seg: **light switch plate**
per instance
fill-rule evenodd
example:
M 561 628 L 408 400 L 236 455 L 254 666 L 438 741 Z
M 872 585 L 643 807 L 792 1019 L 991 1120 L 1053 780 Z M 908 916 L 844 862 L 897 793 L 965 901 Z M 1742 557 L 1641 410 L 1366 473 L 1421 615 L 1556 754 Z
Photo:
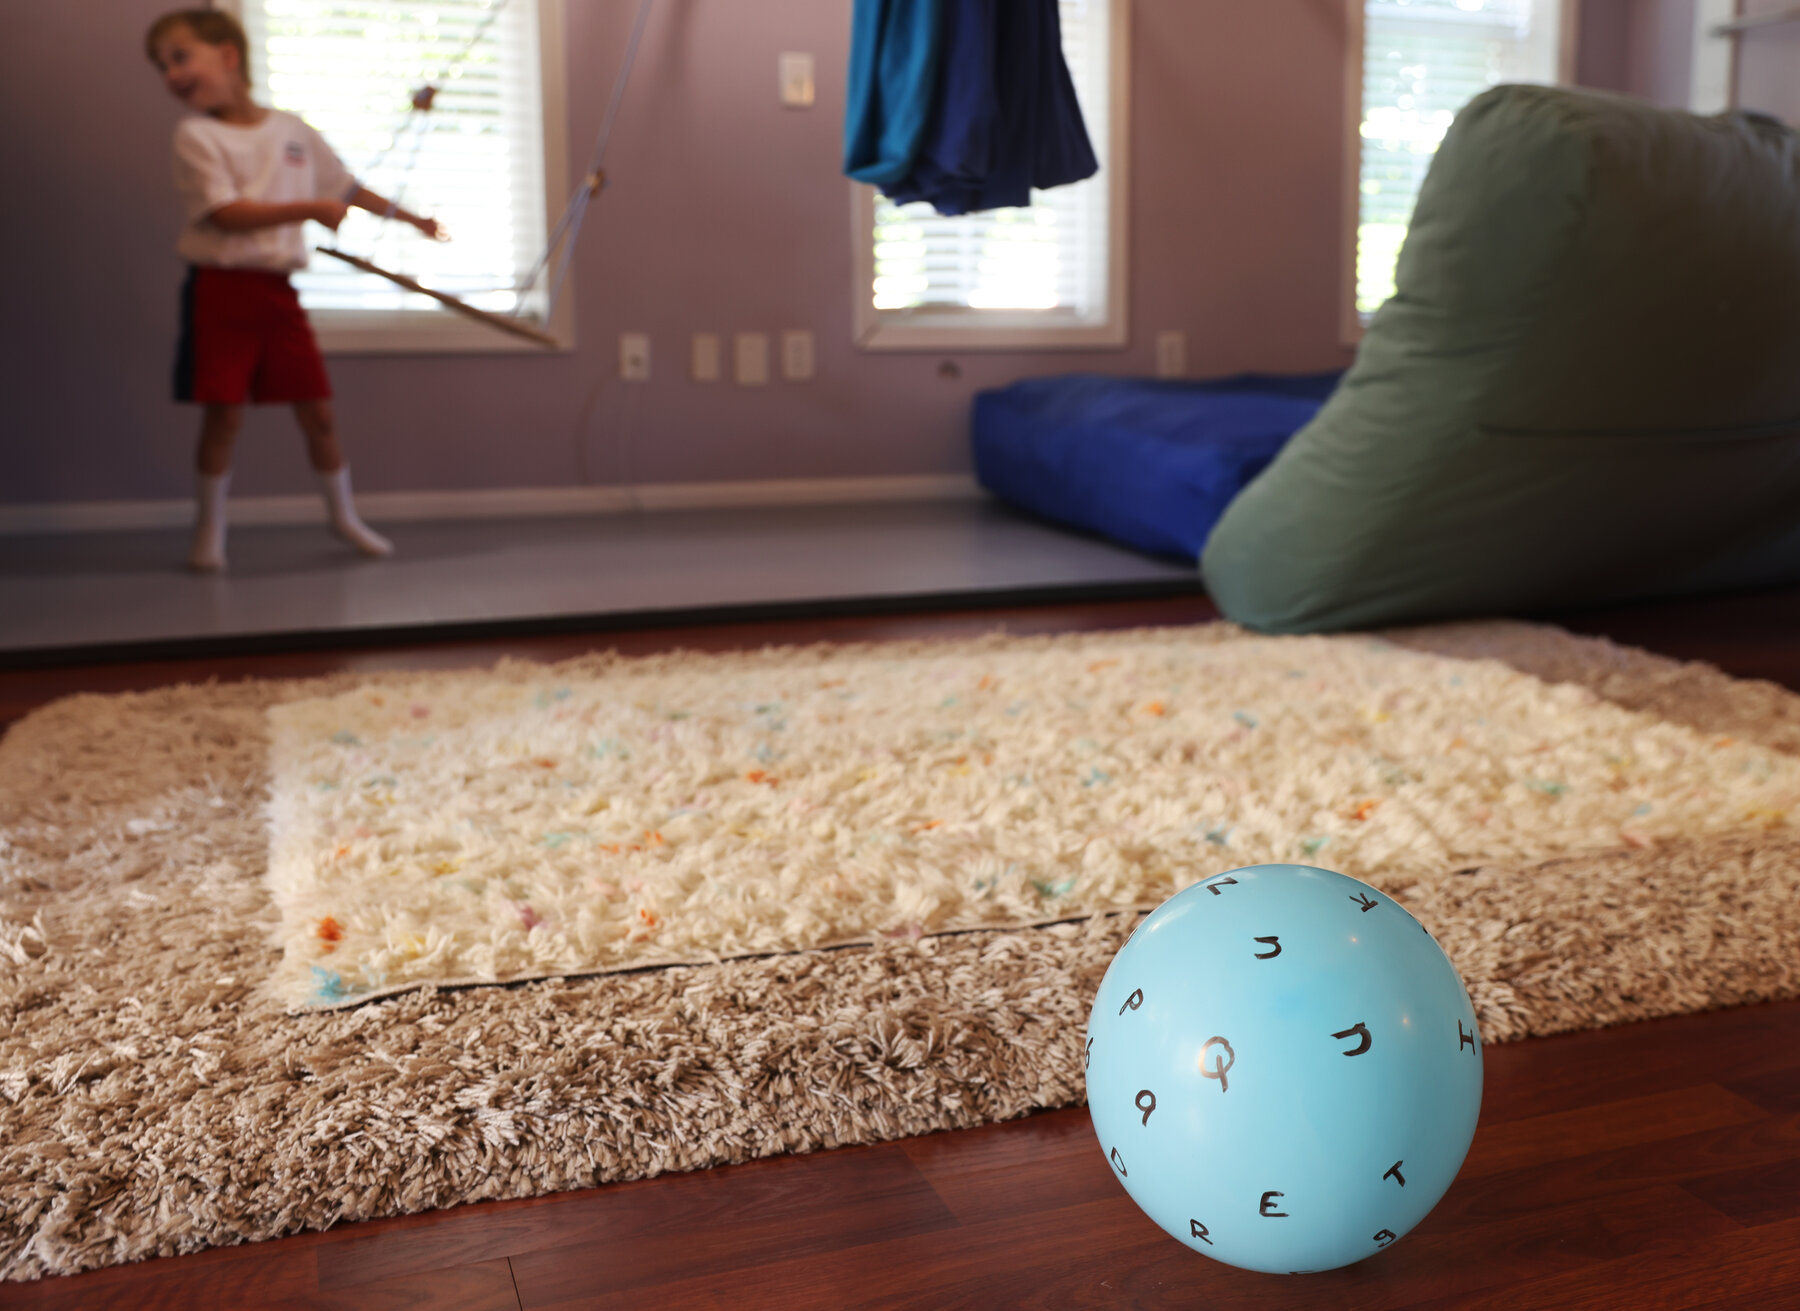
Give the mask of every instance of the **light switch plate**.
M 693 334 L 691 370 L 693 380 L 699 382 L 715 382 L 721 379 L 721 343 L 718 334 L 703 332 Z
M 735 377 L 738 384 L 744 386 L 764 386 L 769 382 L 770 344 L 768 333 L 740 333 L 735 336 Z
M 785 107 L 806 108 L 813 105 L 816 93 L 814 56 L 807 52 L 782 52 L 779 57 L 779 83 L 780 101 Z

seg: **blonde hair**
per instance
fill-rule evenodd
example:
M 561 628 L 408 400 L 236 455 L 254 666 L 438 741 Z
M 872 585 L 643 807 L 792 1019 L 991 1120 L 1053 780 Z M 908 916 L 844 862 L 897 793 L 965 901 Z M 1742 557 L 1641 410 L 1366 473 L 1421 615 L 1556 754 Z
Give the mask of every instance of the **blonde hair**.
M 167 12 L 153 22 L 145 35 L 145 53 L 152 63 L 157 63 L 157 46 L 177 28 L 186 27 L 202 42 L 211 45 L 229 45 L 238 52 L 240 72 L 247 86 L 250 81 L 250 60 L 248 39 L 242 26 L 233 14 L 214 8 L 189 8 Z

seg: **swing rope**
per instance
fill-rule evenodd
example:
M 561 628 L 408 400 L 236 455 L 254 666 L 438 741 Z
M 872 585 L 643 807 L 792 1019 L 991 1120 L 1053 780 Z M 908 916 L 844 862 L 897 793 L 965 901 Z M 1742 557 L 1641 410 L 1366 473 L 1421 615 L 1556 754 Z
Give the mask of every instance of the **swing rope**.
M 575 246 L 590 203 L 606 185 L 604 158 L 655 0 L 641 0 L 631 34 L 598 134 L 587 174 L 573 192 L 547 239 L 542 255 L 513 287 L 517 306 L 555 259 L 555 270 L 547 285 L 546 324 L 553 316 L 570 271 Z M 480 309 L 452 295 L 422 285 L 417 280 L 330 246 L 319 246 L 317 250 L 364 271 L 386 279 L 495 328 L 553 347 L 561 344 L 553 336 L 524 322 L 516 309 L 511 316 Z M 371 172 L 395 149 L 419 114 L 430 111 L 438 88 L 429 81 L 415 95 L 407 117 L 368 167 Z M 509 1 L 499 0 L 459 51 L 442 68 L 447 71 L 466 59 Z M 418 129 L 406 173 L 416 161 L 426 127 Z
M 606 183 L 603 165 L 607 148 L 637 56 L 654 0 L 641 0 L 622 63 L 618 72 L 585 177 L 572 193 L 547 242 L 543 255 L 515 288 L 521 299 L 547 267 L 560 242 L 562 246 L 555 273 L 549 286 L 546 322 L 553 315 L 567 276 L 574 248 L 589 205 Z
M 364 171 L 372 174 L 399 144 L 410 128 L 419 125 L 421 139 L 428 129 L 418 122 L 418 115 L 433 110 L 439 82 L 465 61 L 508 5 L 509 0 L 497 0 L 458 51 L 436 69 L 436 76 L 428 77 L 413 94 L 408 113 L 391 136 L 387 145 L 369 162 Z M 409 175 L 416 160 L 419 146 L 415 141 L 411 158 L 403 172 L 403 178 Z

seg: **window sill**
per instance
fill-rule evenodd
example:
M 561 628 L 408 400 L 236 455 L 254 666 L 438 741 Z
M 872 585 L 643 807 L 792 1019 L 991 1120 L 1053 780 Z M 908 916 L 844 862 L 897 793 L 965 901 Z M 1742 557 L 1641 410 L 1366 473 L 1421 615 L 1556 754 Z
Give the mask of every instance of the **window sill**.
M 857 347 L 866 351 L 1033 351 L 1123 349 L 1129 344 L 1129 330 L 1123 322 L 1083 322 L 1066 317 L 1050 318 L 1029 312 L 973 311 L 966 313 L 882 313 L 858 325 Z

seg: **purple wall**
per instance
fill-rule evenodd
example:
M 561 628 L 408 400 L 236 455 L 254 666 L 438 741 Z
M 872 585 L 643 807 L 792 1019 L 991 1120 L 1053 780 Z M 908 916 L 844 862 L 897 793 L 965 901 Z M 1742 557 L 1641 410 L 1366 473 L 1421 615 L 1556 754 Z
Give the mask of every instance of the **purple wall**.
M 1638 0 L 1630 8 L 1627 42 L 1628 92 L 1665 105 L 1685 108 L 1690 102 L 1692 49 L 1695 20 L 1695 0 Z
M 1337 333 L 1344 8 L 1342 0 L 1134 0 L 1131 347 L 1086 353 L 959 353 L 960 378 L 940 377 L 938 354 L 866 354 L 851 347 L 849 197 L 837 165 L 849 7 L 845 0 L 664 0 L 653 22 L 607 163 L 612 185 L 589 220 L 574 271 L 579 347 L 568 356 L 337 357 L 330 360 L 347 449 L 365 491 L 953 473 L 968 469 L 965 414 L 972 391 L 1027 375 L 1077 370 L 1147 374 L 1158 329 L 1186 330 L 1191 373 L 1320 369 L 1348 362 Z M 195 414 L 165 399 L 179 265 L 170 248 L 178 221 L 168 178 L 169 135 L 179 113 L 141 57 L 140 33 L 166 0 L 86 0 L 21 6 L 0 49 L 0 115 L 32 130 L 7 134 L 13 194 L 0 215 L 10 286 L 0 405 L 0 504 L 185 495 Z M 749 389 L 686 380 L 689 334 L 814 329 L 819 373 L 814 382 Z M 584 161 L 624 42 L 630 5 L 567 0 L 571 168 Z M 236 491 L 289 494 L 312 487 L 289 416 L 274 409 L 253 415 L 240 446 Z M 809 49 L 817 55 L 819 104 L 807 113 L 775 103 L 777 52 Z M 620 331 L 652 334 L 656 377 L 646 386 L 614 382 Z M 1586 23 L 1594 81 L 1616 76 L 1623 19 Z
M 1630 55 L 1628 44 L 1633 8 L 1640 0 L 1579 0 L 1578 56 L 1580 80 L 1586 85 L 1600 89 L 1623 93 L 1630 91 L 1631 77 Z
M 1584 70 L 1593 84 L 1624 91 L 1666 105 L 1685 107 L 1690 101 L 1696 10 L 1695 0 L 1583 0 L 1583 40 L 1597 24 L 1607 30 L 1600 43 L 1616 51 L 1617 68 L 1601 64 L 1614 56 L 1597 54 L 1592 68 L 1584 56 Z M 1734 101 L 1739 107 L 1772 114 L 1791 124 L 1800 122 L 1800 22 L 1751 30 L 1738 38 Z M 1741 0 L 1739 11 L 1747 17 L 1792 9 L 1794 0 Z

